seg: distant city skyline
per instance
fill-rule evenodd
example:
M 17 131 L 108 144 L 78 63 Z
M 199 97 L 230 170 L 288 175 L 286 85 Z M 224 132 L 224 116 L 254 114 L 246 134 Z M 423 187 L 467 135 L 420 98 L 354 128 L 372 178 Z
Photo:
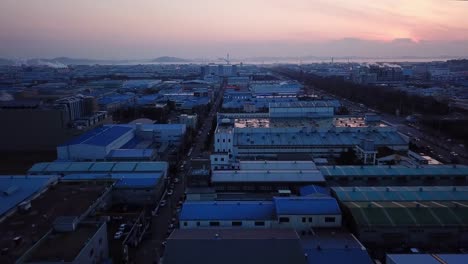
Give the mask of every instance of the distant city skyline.
M 185 58 L 212 58 L 224 56 L 228 52 L 234 57 L 240 58 L 251 57 L 326 56 L 389 57 L 414 56 L 428 57 L 449 56 L 468 56 L 468 1 L 420 0 L 383 0 L 379 1 L 363 0 L 348 1 L 342 0 L 327 1 L 323 0 L 245 0 L 231 1 L 197 0 L 174 1 L 166 0 L 96 0 L 68 1 L 51 0 L 33 1 L 2 0 L 0 4 L 0 57 L 13 59 L 18 58 L 50 58 L 64 56 L 76 58 L 119 59 L 147 59 L 166 55 Z

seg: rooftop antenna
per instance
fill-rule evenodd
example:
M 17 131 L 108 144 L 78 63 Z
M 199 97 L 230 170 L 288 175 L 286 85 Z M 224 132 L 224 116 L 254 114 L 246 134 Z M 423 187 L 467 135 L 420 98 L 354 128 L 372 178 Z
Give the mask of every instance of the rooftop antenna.
M 331 61 L 332 65 L 334 62 L 334 58 L 332 56 Z

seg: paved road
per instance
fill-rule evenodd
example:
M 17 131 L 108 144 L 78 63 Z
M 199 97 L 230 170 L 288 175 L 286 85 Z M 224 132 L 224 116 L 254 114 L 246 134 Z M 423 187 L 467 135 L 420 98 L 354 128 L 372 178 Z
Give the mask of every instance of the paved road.
M 427 130 L 422 130 L 421 128 L 407 124 L 405 118 L 383 113 L 378 113 L 382 116 L 382 120 L 396 127 L 399 132 L 409 137 L 413 143 L 414 143 L 419 147 L 425 150 L 426 154 L 443 163 L 451 163 L 454 158 L 458 164 L 468 164 L 468 152 L 466 148 L 458 143 L 446 138 L 429 134 Z M 337 99 L 350 111 L 350 114 L 364 114 L 370 112 L 376 112 L 376 110 L 366 107 L 366 106 L 332 94 L 330 94 L 324 91 L 314 88 L 314 92 L 319 96 L 325 96 Z
M 172 230 L 178 226 L 178 212 L 179 204 L 183 199 L 185 191 L 186 174 L 191 171 L 191 158 L 195 158 L 202 155 L 202 150 L 212 128 L 212 121 L 216 116 L 221 104 L 224 92 L 224 84 L 219 94 L 212 105 L 210 112 L 205 117 L 199 133 L 197 133 L 192 145 L 192 149 L 190 155 L 186 155 L 179 163 L 177 174 L 169 179 L 168 188 L 163 197 L 155 206 L 155 212 L 158 212 L 152 218 L 151 232 L 147 235 L 147 239 L 141 244 L 133 255 L 136 263 L 157 263 L 162 256 L 164 251 L 164 243 Z M 172 189 L 174 194 L 170 195 L 167 192 Z M 166 205 L 162 206 L 161 201 L 164 201 Z M 183 169 L 180 165 L 184 164 Z M 170 187 L 173 183 L 173 189 Z M 177 177 L 178 183 L 175 182 Z
M 451 163 L 454 158 L 456 159 L 457 163 L 468 164 L 468 154 L 465 148 L 454 142 L 448 141 L 449 139 L 438 137 L 422 131 L 418 126 L 414 126 L 407 124 L 405 118 L 383 113 L 378 113 L 382 116 L 382 120 L 396 127 L 400 133 L 404 134 L 410 138 L 417 146 L 425 149 L 427 153 L 424 153 L 444 163 Z M 343 98 L 327 94 L 327 95 L 340 100 L 345 107 L 347 107 L 351 114 L 362 114 L 370 112 L 375 112 L 375 110 L 358 103 L 353 102 Z

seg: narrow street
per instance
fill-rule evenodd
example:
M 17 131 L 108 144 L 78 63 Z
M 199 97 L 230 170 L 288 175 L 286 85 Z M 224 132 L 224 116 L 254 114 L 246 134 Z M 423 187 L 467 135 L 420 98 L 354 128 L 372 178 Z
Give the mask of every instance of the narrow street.
M 191 159 L 199 157 L 203 155 L 202 150 L 212 128 L 213 121 L 216 117 L 216 115 L 220 108 L 222 102 L 224 91 L 224 83 L 211 107 L 210 111 L 204 119 L 203 123 L 193 140 L 191 150 L 178 163 L 177 175 L 170 175 L 165 193 L 160 202 L 159 200 L 154 209 L 155 214 L 152 218 L 151 230 L 133 255 L 130 253 L 130 257 L 135 260 L 134 263 L 158 263 L 159 259 L 163 256 L 165 242 L 173 229 L 177 228 L 178 224 L 178 216 L 185 192 L 186 182 L 186 176 L 191 170 Z M 170 196 L 169 191 L 173 185 L 173 192 Z

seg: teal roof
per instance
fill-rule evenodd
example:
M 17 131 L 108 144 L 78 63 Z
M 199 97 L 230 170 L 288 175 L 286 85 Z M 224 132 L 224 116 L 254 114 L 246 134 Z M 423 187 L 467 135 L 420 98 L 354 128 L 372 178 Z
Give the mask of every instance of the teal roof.
M 51 162 L 49 163 L 40 163 L 34 164 L 28 172 L 30 174 L 62 174 L 85 173 L 104 173 L 127 172 L 136 172 L 140 173 L 145 172 L 165 172 L 168 168 L 167 162 Z
M 399 165 L 397 166 L 319 166 L 318 168 L 325 177 L 336 177 L 359 176 L 375 177 L 398 176 L 468 176 L 468 166 L 464 165 L 459 165 L 455 166 L 451 165 L 431 165 L 416 167 L 408 167 Z
M 342 202 L 353 202 L 366 201 L 468 201 L 468 186 L 422 186 L 420 187 L 333 187 L 332 192 L 337 199 Z

